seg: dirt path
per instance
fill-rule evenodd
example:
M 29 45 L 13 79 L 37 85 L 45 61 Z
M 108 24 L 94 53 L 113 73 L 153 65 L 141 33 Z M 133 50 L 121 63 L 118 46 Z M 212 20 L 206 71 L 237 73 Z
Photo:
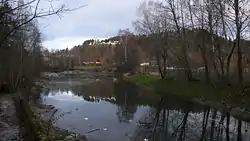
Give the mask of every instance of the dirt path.
M 2 95 L 0 98 L 0 141 L 14 141 L 19 140 L 19 133 L 16 116 L 15 115 L 15 110 L 11 95 Z

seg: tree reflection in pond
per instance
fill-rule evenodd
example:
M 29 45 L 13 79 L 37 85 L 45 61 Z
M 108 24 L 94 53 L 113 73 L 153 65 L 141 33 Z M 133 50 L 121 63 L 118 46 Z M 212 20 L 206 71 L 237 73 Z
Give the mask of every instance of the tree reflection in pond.
M 129 83 L 119 82 L 121 83 L 115 83 L 114 86 L 114 94 L 116 98 L 117 109 L 117 113 L 118 119 L 120 122 L 129 123 L 133 118 L 134 114 L 137 110 L 137 106 L 136 102 L 138 95 L 138 87 Z
M 120 81 L 117 83 L 112 83 L 112 78 L 111 81 L 102 81 L 81 86 L 60 87 L 51 87 L 43 92 L 46 95 L 50 94 L 52 95 L 61 92 L 70 92 L 81 97 L 86 101 L 93 103 L 97 103 L 104 101 L 116 106 L 113 110 L 116 110 L 112 116 L 117 116 L 119 122 L 123 126 L 130 124 L 135 124 L 135 122 L 131 122 L 132 119 L 137 121 L 136 130 L 131 137 L 133 141 L 142 141 L 146 138 L 152 141 L 250 141 L 249 134 L 249 123 L 242 121 L 230 116 L 230 111 L 223 109 L 216 109 L 206 106 L 201 105 L 179 97 L 178 96 L 169 94 L 164 97 L 160 97 L 158 94 L 154 94 L 147 90 L 141 89 L 132 84 Z M 135 117 L 136 112 L 140 106 L 146 107 L 150 107 L 147 113 L 138 121 Z
M 183 109 L 173 109 L 170 107 L 166 107 L 166 101 L 162 102 L 158 102 L 163 104 L 158 108 L 153 108 L 142 118 L 138 122 L 138 127 L 136 131 L 133 136 L 133 141 L 148 139 L 151 141 L 213 141 L 250 141 L 249 131 L 249 124 L 240 120 L 230 117 L 229 111 L 219 111 L 216 109 L 212 109 L 208 107 L 203 106 L 201 111 L 192 111 L 194 103 L 187 103 Z M 167 97 L 164 99 L 168 99 Z

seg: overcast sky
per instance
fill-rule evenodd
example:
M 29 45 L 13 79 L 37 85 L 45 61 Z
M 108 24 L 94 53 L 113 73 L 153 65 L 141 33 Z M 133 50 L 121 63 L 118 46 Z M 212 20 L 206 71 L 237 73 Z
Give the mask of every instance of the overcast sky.
M 63 14 L 62 18 L 55 16 L 49 17 L 45 19 L 39 19 L 40 28 L 43 34 L 43 46 L 51 50 L 52 49 L 60 49 L 68 47 L 70 48 L 76 45 L 82 44 L 86 39 L 99 38 L 101 39 L 117 35 L 119 29 L 132 28 L 132 21 L 136 19 L 137 8 L 142 0 L 62 0 L 54 5 L 66 4 L 70 8 L 74 8 L 83 5 L 87 5 L 87 6 L 75 11 L 69 13 Z M 46 8 L 46 4 L 42 4 L 41 7 L 45 6 Z

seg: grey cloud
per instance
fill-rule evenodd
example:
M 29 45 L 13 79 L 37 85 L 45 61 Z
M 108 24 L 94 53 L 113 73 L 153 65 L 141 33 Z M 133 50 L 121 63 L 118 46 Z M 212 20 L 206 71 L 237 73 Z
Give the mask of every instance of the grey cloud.
M 57 16 L 54 16 L 44 19 L 39 20 L 41 28 L 44 34 L 46 40 L 52 41 L 61 38 L 65 38 L 80 37 L 85 38 L 87 37 L 102 38 L 116 35 L 119 29 L 127 28 L 131 28 L 131 22 L 136 19 L 136 8 L 139 6 L 140 0 L 84 0 L 86 1 L 78 0 L 74 0 L 74 3 L 72 3 L 72 0 L 61 0 L 60 3 L 64 3 L 69 7 L 75 7 L 86 4 L 87 6 L 75 11 L 64 14 L 61 19 Z

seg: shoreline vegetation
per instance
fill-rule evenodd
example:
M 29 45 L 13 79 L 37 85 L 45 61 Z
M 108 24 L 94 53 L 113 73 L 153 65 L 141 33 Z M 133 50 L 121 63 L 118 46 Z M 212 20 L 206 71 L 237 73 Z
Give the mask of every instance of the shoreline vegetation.
M 217 87 L 214 85 L 208 84 L 204 82 L 194 81 L 183 81 L 171 79 L 161 79 L 160 77 L 147 75 L 134 75 L 126 77 L 125 81 L 135 84 L 140 87 L 148 89 L 161 96 L 166 96 L 169 94 L 173 94 L 191 101 L 195 102 L 215 108 L 219 109 L 223 111 L 230 112 L 233 116 L 237 117 L 246 121 L 250 121 L 250 97 L 246 94 L 234 94 L 239 92 L 237 88 L 232 86 Z
M 42 132 L 43 137 L 43 141 L 84 141 L 88 141 L 87 137 L 83 135 L 79 135 L 75 133 L 58 127 L 54 125 L 55 121 L 59 119 L 59 118 L 63 118 L 63 115 L 56 115 L 58 109 L 51 105 L 47 105 L 42 103 L 35 103 L 34 107 L 32 107 L 36 110 L 32 111 L 40 116 L 39 121 L 42 127 L 41 126 L 43 133 Z M 42 80 L 42 84 L 36 86 L 43 88 L 47 82 L 48 82 L 51 80 L 51 76 L 50 75 L 54 73 L 48 73 L 44 75 Z M 62 77 L 58 75 L 57 75 L 52 77 L 55 77 L 53 78 Z M 41 95 L 40 92 L 39 95 Z
M 19 106 L 16 106 L 16 101 L 17 93 L 8 93 L 4 94 L 0 94 L 0 136 L 3 140 L 20 140 L 19 134 L 24 130 L 18 130 L 19 123 L 21 119 L 26 125 L 22 128 L 31 129 L 29 135 L 25 138 L 28 140 L 35 138 L 39 138 L 39 140 L 44 141 L 87 141 L 88 139 L 83 135 L 79 135 L 75 133 L 58 127 L 54 125 L 55 121 L 62 115 L 56 115 L 57 110 L 54 106 L 42 104 L 41 102 L 36 102 L 36 99 L 29 102 L 26 99 L 20 98 Z M 42 78 L 36 82 L 32 89 L 32 94 L 35 98 L 36 94 L 38 100 L 41 95 L 41 90 L 44 86 L 50 79 L 48 76 L 46 79 Z
M 90 65 L 86 66 L 76 66 L 75 65 L 74 70 L 86 71 L 97 70 L 102 70 L 103 69 L 102 66 L 93 65 Z

